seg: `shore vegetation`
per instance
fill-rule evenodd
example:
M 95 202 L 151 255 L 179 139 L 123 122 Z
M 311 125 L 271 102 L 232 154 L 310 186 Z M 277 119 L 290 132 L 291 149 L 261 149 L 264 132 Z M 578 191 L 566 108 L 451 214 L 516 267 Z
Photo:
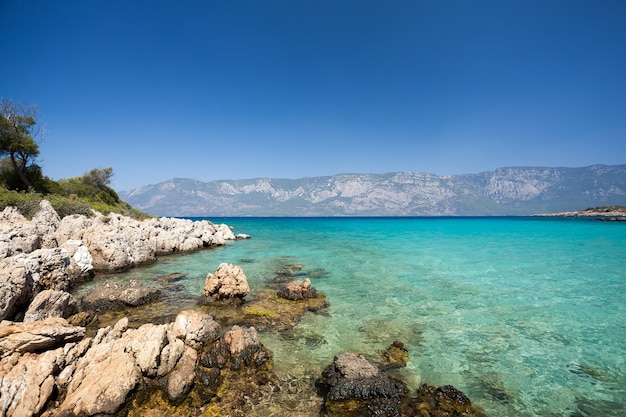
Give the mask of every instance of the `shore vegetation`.
M 95 168 L 82 175 L 56 181 L 44 175 L 42 167 L 36 162 L 40 154 L 39 145 L 43 138 L 43 129 L 38 127 L 36 106 L 16 103 L 8 99 L 0 98 L 0 211 L 9 206 L 15 206 L 26 218 L 32 218 L 38 209 L 40 200 L 47 199 L 61 217 L 74 214 L 92 215 L 92 209 L 105 215 L 114 212 L 134 218 L 149 218 L 148 214 L 135 209 L 127 203 L 121 200 L 117 193 L 110 185 L 113 175 L 113 168 Z

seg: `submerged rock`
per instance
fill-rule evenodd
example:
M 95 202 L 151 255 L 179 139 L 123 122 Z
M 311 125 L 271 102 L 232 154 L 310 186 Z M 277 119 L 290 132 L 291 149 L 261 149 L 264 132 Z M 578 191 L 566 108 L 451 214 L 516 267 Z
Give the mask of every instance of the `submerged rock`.
M 298 280 L 289 283 L 282 289 L 278 291 L 278 296 L 282 298 L 295 301 L 300 300 L 307 298 L 314 298 L 317 292 L 315 288 L 311 286 L 311 282 L 309 278 L 306 278 L 304 281 Z
M 245 275 L 241 267 L 226 263 L 222 263 L 218 267 L 215 274 L 209 273 L 205 280 L 203 295 L 207 303 L 218 304 L 240 304 L 242 300 L 250 291 L 249 285 Z
M 145 286 L 137 281 L 131 280 L 128 285 L 119 284 L 111 281 L 106 282 L 81 299 L 84 308 L 98 311 L 116 309 L 123 306 L 137 307 L 147 303 L 160 297 L 160 290 L 153 287 Z

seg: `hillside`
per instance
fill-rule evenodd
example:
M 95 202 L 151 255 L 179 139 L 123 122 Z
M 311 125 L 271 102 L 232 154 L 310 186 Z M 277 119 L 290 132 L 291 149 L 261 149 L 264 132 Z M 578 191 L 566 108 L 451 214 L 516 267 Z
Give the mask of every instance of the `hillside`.
M 446 176 L 424 173 L 400 172 L 380 174 L 343 174 L 331 176 L 294 179 L 274 179 L 222 180 L 203 182 L 191 179 L 172 179 L 158 184 L 142 186 L 120 194 L 121 198 L 136 208 L 154 215 L 181 216 L 440 216 L 527 215 L 537 213 L 577 210 L 588 207 L 626 204 L 626 165 L 594 165 L 580 168 L 511 167 L 475 174 Z

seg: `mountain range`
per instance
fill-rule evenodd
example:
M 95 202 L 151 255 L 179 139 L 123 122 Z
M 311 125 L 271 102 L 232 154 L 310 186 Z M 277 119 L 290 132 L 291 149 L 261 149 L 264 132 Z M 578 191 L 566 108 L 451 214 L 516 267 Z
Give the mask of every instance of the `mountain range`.
M 626 165 L 594 165 L 580 168 L 508 167 L 480 173 L 447 176 L 415 172 L 398 172 L 379 174 L 350 174 L 294 179 L 261 178 L 240 180 L 217 180 L 208 182 L 177 178 L 156 184 L 143 186 L 119 193 L 121 198 L 135 207 L 151 214 L 161 216 L 199 217 L 250 216 L 460 216 L 521 215 L 576 210 L 605 205 L 626 205 Z

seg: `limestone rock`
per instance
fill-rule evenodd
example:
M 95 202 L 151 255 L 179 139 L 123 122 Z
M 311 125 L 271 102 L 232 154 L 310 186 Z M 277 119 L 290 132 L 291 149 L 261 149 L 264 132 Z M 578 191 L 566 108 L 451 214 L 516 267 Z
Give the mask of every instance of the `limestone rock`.
M 62 247 L 67 251 L 70 258 L 69 272 L 74 279 L 81 278 L 90 278 L 94 276 L 93 259 L 87 247 L 80 240 L 70 239 L 63 243 Z
M 141 376 L 141 371 L 134 359 L 134 352 L 127 350 L 127 341 L 117 340 L 100 344 L 91 347 L 77 363 L 70 383 L 67 388 L 67 394 L 57 411 L 60 415 L 70 414 L 77 415 L 113 414 L 122 406 L 128 395 L 139 383 Z
M 77 300 L 71 294 L 64 291 L 52 290 L 44 290 L 35 296 L 27 310 L 24 317 L 24 322 L 42 320 L 51 317 L 56 317 L 67 318 L 72 315 L 77 311 Z
M 19 310 L 28 306 L 33 296 L 45 289 L 67 290 L 72 282 L 66 268 L 69 264 L 69 259 L 65 250 L 61 248 L 53 249 L 39 249 L 29 254 L 20 254 L 0 261 L 0 320 L 12 319 Z
M 54 391 L 55 383 L 55 373 L 63 364 L 64 353 L 62 347 L 54 350 L 49 350 L 40 354 L 27 353 L 20 356 L 18 352 L 0 360 L 0 379 L 1 383 L 0 390 L 0 415 L 7 416 L 32 416 L 40 413 Z
M 47 319 L 38 321 L 18 323 L 4 322 L 2 327 L 0 327 L 0 356 L 4 357 L 15 352 L 21 353 L 26 352 L 39 352 L 60 346 L 70 342 L 82 339 L 85 334 L 85 328 L 70 325 L 65 319 L 59 318 L 49 318 Z
M 82 303 L 85 308 L 95 310 L 110 310 L 125 306 L 137 307 L 160 297 L 160 290 L 153 287 L 146 286 L 132 279 L 128 285 L 120 284 L 112 281 L 108 281 L 96 288 L 82 299 Z
M 203 294 L 207 302 L 238 302 L 250 292 L 250 288 L 245 275 L 241 267 L 230 264 L 222 263 L 218 267 L 214 275 L 210 273 L 206 277 Z
M 306 278 L 304 281 L 298 280 L 289 283 L 282 289 L 278 293 L 279 297 L 294 301 L 303 299 L 308 298 L 315 298 L 317 292 L 315 288 L 311 286 L 311 282 L 309 278 Z
M 173 325 L 174 334 L 184 342 L 188 346 L 195 348 L 199 348 L 205 341 L 216 338 L 219 334 L 219 326 L 209 314 L 204 313 L 193 310 L 186 310 L 180 312 L 177 316 Z
M 173 371 L 169 375 L 166 389 L 168 397 L 172 402 L 180 402 L 189 391 L 193 383 L 195 376 L 195 372 L 198 356 L 197 351 L 190 347 L 186 347 L 182 356 Z
M 39 209 L 33 217 L 32 222 L 35 226 L 38 236 L 40 236 L 40 248 L 54 248 L 58 246 L 57 243 L 55 233 L 60 221 L 60 217 L 49 202 L 46 200 L 42 200 L 39 204 Z

